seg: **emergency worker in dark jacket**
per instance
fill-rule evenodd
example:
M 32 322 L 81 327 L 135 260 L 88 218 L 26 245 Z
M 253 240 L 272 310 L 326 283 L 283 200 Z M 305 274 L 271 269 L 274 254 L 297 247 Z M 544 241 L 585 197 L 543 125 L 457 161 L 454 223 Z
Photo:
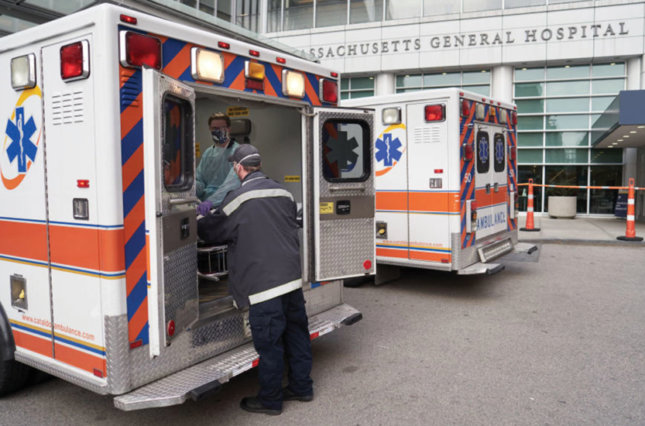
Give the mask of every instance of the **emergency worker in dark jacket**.
M 244 144 L 237 148 L 229 159 L 241 181 L 241 187 L 228 193 L 220 207 L 204 217 L 198 218 L 198 233 L 201 239 L 214 244 L 228 243 L 229 289 L 239 309 L 249 306 L 249 318 L 254 346 L 260 356 L 258 368 L 260 389 L 256 397 L 247 397 L 241 400 L 240 407 L 248 411 L 277 415 L 281 413 L 283 400 L 311 401 L 313 397 L 312 380 L 310 376 L 312 361 L 309 331 L 302 286 L 298 225 L 296 219 L 296 205 L 291 194 L 278 183 L 270 179 L 260 171 L 261 158 L 257 149 L 251 145 Z M 288 386 L 283 389 L 282 382 L 285 354 L 289 366 Z

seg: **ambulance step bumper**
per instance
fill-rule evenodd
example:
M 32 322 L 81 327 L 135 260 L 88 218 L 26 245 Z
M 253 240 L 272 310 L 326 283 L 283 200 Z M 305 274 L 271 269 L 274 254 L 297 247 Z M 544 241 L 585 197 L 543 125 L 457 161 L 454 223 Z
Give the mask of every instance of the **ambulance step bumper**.
M 258 355 L 251 342 L 237 348 L 139 388 L 129 393 L 114 397 L 114 404 L 116 408 L 127 411 L 175 405 L 183 403 L 189 398 L 196 400 L 216 391 L 232 378 L 256 366 L 258 362 Z M 362 314 L 354 308 L 344 303 L 331 309 L 313 316 L 309 318 L 309 332 L 312 340 L 330 332 L 344 325 L 351 325 L 362 318 Z
M 504 269 L 504 265 L 492 263 L 483 263 L 479 262 L 457 271 L 458 275 L 471 275 L 484 274 L 491 275 L 496 273 Z

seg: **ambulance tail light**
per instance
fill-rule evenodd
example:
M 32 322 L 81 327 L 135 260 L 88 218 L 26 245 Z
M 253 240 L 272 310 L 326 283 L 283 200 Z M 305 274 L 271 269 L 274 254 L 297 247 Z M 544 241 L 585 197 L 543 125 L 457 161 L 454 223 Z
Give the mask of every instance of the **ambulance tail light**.
M 162 50 L 161 46 L 161 42 L 158 38 L 123 30 L 120 34 L 121 48 L 121 54 L 120 61 L 123 66 L 130 67 L 138 67 L 145 65 L 157 69 L 161 69 L 162 61 L 161 54 Z
M 511 147 L 510 150 L 510 157 L 512 161 L 516 161 L 517 155 L 517 148 L 515 147 Z
M 325 102 L 335 104 L 338 102 L 338 86 L 336 82 L 332 80 L 324 79 L 320 79 L 320 98 Z
M 89 57 L 89 43 L 85 40 L 60 47 L 60 70 L 62 80 L 70 81 L 87 78 L 90 72 Z
M 476 232 L 477 228 L 477 206 L 475 200 L 466 200 L 466 233 L 472 233 Z
M 463 101 L 462 99 L 461 109 L 461 113 L 462 117 L 468 117 L 470 114 L 471 110 L 471 106 L 469 101 L 465 99 Z
M 512 118 L 511 116 L 513 126 L 516 126 L 518 122 L 517 116 L 517 112 L 513 111 L 512 114 Z
M 473 146 L 472 144 L 464 143 L 463 146 L 463 155 L 464 161 L 472 161 L 474 156 L 474 151 Z
M 445 105 L 439 104 L 437 105 L 426 105 L 424 111 L 425 121 L 428 122 L 439 121 L 443 121 L 445 116 Z

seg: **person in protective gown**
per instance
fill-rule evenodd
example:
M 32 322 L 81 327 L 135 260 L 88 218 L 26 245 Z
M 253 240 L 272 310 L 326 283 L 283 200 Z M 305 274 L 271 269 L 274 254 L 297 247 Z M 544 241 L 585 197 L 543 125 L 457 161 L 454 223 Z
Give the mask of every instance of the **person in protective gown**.
M 200 214 L 204 215 L 213 208 L 219 206 L 228 192 L 239 187 L 240 183 L 239 179 L 228 159 L 239 145 L 235 140 L 230 138 L 231 119 L 223 113 L 216 113 L 209 117 L 208 123 L 214 144 L 204 152 L 196 170 L 196 193 L 201 202 L 196 209 Z

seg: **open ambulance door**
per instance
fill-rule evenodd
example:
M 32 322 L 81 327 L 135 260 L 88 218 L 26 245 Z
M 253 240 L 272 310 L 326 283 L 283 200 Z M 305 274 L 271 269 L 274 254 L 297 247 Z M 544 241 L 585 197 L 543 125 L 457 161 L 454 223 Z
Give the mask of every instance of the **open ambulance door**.
M 143 68 L 143 107 L 145 222 L 148 259 L 148 303 L 150 347 L 150 357 L 156 356 L 198 318 L 197 243 L 197 232 L 195 206 L 194 149 L 195 94 L 193 89 L 151 68 Z
M 333 108 L 313 108 L 313 114 L 303 114 L 303 137 L 307 145 L 303 152 L 303 173 L 305 177 L 305 186 L 303 227 L 304 231 L 303 245 L 304 249 L 303 278 L 311 283 L 374 274 L 375 270 L 375 226 L 374 221 L 375 199 L 372 138 L 373 111 Z

